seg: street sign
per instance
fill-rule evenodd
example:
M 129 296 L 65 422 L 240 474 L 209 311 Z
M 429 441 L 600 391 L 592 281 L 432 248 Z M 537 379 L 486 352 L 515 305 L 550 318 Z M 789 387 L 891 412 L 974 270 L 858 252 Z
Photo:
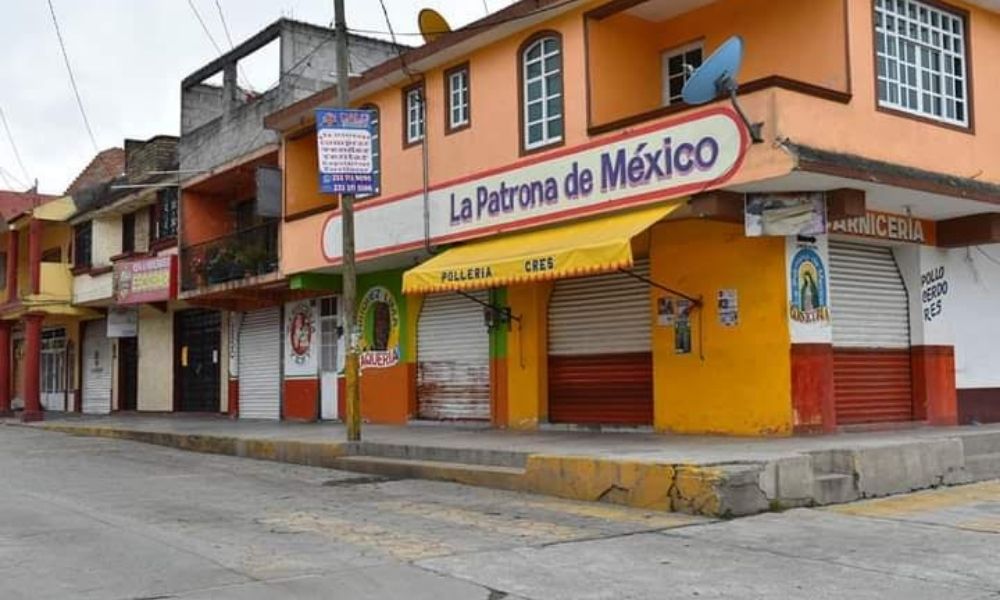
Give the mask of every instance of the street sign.
M 316 116 L 320 187 L 321 193 L 340 194 L 374 194 L 378 192 L 373 155 L 373 143 L 375 120 L 375 112 L 366 110 L 340 109 L 317 109 Z

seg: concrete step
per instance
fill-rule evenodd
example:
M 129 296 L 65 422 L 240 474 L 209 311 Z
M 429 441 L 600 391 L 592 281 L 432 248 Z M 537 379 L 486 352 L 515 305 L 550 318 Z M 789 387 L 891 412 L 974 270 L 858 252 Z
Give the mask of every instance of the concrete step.
M 354 455 L 409 460 L 428 461 L 515 468 L 524 469 L 528 458 L 528 453 L 502 450 L 435 446 L 408 444 L 396 444 L 365 441 L 351 447 L 350 453 Z
M 970 433 L 961 436 L 965 456 L 983 455 L 1000 453 L 1000 432 L 984 432 L 982 433 Z
M 972 481 L 980 481 L 989 479 L 1000 478 L 1000 452 L 989 454 L 981 454 L 965 457 L 965 469 L 972 477 Z
M 394 478 L 415 478 L 454 482 L 501 489 L 518 490 L 524 487 L 525 469 L 521 468 L 472 464 L 431 460 L 421 460 L 366 456 L 344 456 L 334 460 L 331 467 L 339 469 Z
M 836 474 L 815 475 L 814 482 L 814 499 L 817 504 L 824 505 L 845 503 L 855 501 L 860 497 L 852 475 Z

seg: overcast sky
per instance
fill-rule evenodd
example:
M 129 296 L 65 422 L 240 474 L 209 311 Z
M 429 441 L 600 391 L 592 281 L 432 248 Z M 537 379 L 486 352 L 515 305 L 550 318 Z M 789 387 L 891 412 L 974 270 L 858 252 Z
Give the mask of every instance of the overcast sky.
M 52 0 L 83 102 L 100 149 L 122 145 L 124 138 L 144 139 L 159 134 L 179 133 L 179 89 L 181 79 L 219 55 L 198 21 L 187 0 Z M 0 104 L 25 167 L 19 166 L 5 130 L 0 127 L 0 189 L 26 189 L 36 177 L 42 192 L 60 194 L 95 153 L 75 101 L 46 0 L 0 0 L 5 8 L 0 24 Z M 282 16 L 329 27 L 333 17 L 333 0 L 219 0 L 233 40 L 237 44 Z M 420 8 L 435 7 L 456 27 L 511 4 L 509 0 L 385 0 L 393 26 L 398 33 L 416 32 L 416 16 Z M 346 0 L 350 28 L 386 31 L 384 18 L 377 0 Z M 192 0 L 215 39 L 224 50 L 230 49 L 215 0 Z M 248 64 L 244 74 L 255 89 L 264 89 L 277 81 L 277 64 L 265 60 L 263 64 Z M 400 35 L 400 42 L 419 43 L 418 37 Z

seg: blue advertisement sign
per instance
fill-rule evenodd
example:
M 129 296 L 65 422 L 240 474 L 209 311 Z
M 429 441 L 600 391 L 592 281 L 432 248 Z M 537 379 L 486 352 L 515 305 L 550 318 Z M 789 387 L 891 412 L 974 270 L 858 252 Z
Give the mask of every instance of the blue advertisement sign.
M 374 160 L 375 112 L 367 110 L 343 109 L 316 109 L 316 119 L 320 188 L 321 193 L 340 194 L 378 194 L 378 178 Z

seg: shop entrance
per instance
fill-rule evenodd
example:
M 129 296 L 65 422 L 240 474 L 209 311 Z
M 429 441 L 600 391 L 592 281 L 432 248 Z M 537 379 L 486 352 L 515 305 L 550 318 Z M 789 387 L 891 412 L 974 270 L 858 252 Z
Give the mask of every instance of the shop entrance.
M 175 385 L 175 409 L 184 412 L 218 412 L 220 408 L 220 367 L 221 317 L 218 311 L 194 309 L 181 311 L 175 313 Z
M 487 420 L 491 417 L 490 402 L 490 342 L 482 305 L 462 295 L 454 294 L 432 294 L 425 297 L 419 319 L 417 335 L 418 387 L 418 415 L 420 419 L 439 420 Z M 474 292 L 471 296 L 485 303 L 488 298 L 488 292 Z
M 653 420 L 653 384 L 652 345 L 649 284 L 622 272 L 591 277 L 559 280 L 555 284 L 549 306 L 548 367 L 548 420 L 553 423 L 639 425 L 650 425 Z M 637 260 L 632 270 L 635 274 L 649 279 L 649 260 Z
M 281 416 L 281 310 L 279 306 L 244 313 L 239 338 L 239 389 L 239 415 L 241 419 L 259 419 L 278 420 Z
M 324 420 L 335 420 L 339 418 L 338 400 L 339 394 L 338 383 L 342 354 L 339 297 L 334 297 L 320 299 L 319 333 L 320 337 L 320 393 L 321 397 L 320 418 Z
M 65 328 L 55 328 L 43 330 L 41 343 L 40 386 L 40 398 L 43 409 L 47 411 L 67 411 L 67 384 L 68 378 L 67 337 Z
M 99 414 L 108 414 L 111 410 L 112 372 L 111 342 L 107 335 L 107 319 L 102 319 L 86 322 L 84 327 L 82 367 L 82 408 L 84 413 Z
M 138 346 L 136 337 L 120 337 L 118 341 L 118 406 L 121 411 L 137 411 L 138 358 Z
M 834 365 L 834 396 L 837 425 L 847 425 L 908 421 L 914 418 L 911 368 L 908 294 L 891 248 L 830 240 L 830 279 Z

